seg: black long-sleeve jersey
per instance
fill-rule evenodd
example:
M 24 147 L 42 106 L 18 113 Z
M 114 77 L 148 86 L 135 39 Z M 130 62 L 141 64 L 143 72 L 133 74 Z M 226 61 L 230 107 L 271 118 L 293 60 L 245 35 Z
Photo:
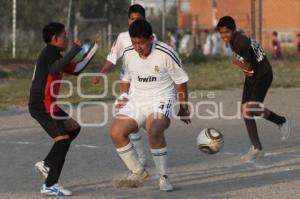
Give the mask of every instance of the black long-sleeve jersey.
M 70 74 L 77 75 L 82 72 L 91 60 L 96 53 L 98 46 L 96 43 L 91 46 L 89 50 L 78 63 L 73 63 L 72 59 L 80 52 L 81 48 L 75 44 L 69 52 L 64 56 L 61 55 L 61 51 L 59 48 L 52 45 L 47 45 L 42 51 L 37 60 L 32 80 L 32 85 L 30 91 L 29 104 L 29 108 L 40 108 L 48 112 L 54 112 L 58 111 L 58 107 L 56 104 L 57 97 L 59 92 L 60 84 L 64 72 Z

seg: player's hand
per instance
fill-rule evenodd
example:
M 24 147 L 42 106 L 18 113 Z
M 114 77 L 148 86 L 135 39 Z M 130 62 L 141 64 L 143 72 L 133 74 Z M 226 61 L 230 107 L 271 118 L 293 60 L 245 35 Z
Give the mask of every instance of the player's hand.
M 94 43 L 97 43 L 97 45 L 100 41 L 101 40 L 100 33 L 96 33 L 98 34 L 94 35 L 93 39 L 92 39 Z
M 82 44 L 80 40 L 76 40 L 75 39 L 74 44 L 80 47 L 82 46 Z
M 127 103 L 129 99 L 129 97 L 127 93 L 122 93 L 115 101 L 114 105 L 116 109 L 120 109 L 124 107 Z
M 93 84 L 95 85 L 99 83 L 100 81 L 101 76 L 95 76 L 93 80 Z
M 189 106 L 183 107 L 181 105 L 178 113 L 177 116 L 179 116 L 181 121 L 182 121 L 187 124 L 191 123 L 190 117 L 190 113 L 188 107 Z
M 254 75 L 254 71 L 253 70 L 249 71 L 245 70 L 243 71 L 246 77 L 253 77 Z

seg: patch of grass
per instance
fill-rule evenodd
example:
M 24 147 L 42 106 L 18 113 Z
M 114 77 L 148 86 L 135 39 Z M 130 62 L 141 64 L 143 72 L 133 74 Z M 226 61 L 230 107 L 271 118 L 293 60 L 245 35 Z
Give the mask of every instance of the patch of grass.
M 4 71 L 0 71 L 0 79 L 7 78 L 8 78 L 10 74 L 9 73 Z
M 230 89 L 242 88 L 244 80 L 244 74 L 239 68 L 233 65 L 229 59 L 223 58 L 211 58 L 196 64 L 184 62 L 184 68 L 187 72 L 190 78 L 190 80 L 188 84 L 189 90 Z M 0 108 L 6 108 L 10 106 L 23 106 L 27 105 L 28 101 L 29 92 L 31 84 L 32 71 L 24 71 L 7 76 L 0 79 Z M 295 58 L 290 57 L 280 60 L 270 60 L 273 67 L 274 77 L 272 87 L 300 87 L 300 60 Z M 95 86 L 92 82 L 93 77 L 85 77 L 82 81 L 81 89 L 84 94 L 99 94 L 103 92 L 103 82 Z M 120 63 L 117 67 L 108 74 L 108 92 L 106 97 L 101 99 L 89 99 L 92 101 L 105 101 L 114 99 L 112 92 L 112 86 L 114 81 L 119 80 Z M 65 75 L 64 80 L 70 80 L 73 84 L 73 95 L 69 98 L 67 100 L 74 104 L 87 100 L 78 96 L 77 89 L 77 77 Z M 94 64 L 103 62 L 96 61 L 90 68 L 84 72 L 98 72 L 100 66 Z M 62 83 L 61 88 L 61 94 L 68 93 L 68 86 Z M 103 60 L 103 58 L 99 58 L 99 60 Z M 61 99 L 64 101 L 67 99 Z

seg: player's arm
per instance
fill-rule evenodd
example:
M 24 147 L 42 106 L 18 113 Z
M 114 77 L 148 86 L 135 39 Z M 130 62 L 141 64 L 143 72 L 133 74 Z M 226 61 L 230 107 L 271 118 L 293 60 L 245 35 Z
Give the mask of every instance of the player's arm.
M 125 59 L 123 57 L 123 64 L 120 78 L 121 78 L 120 90 L 121 94 L 115 101 L 115 108 L 119 109 L 126 105 L 127 102 L 129 98 L 129 92 L 131 79 L 131 75 L 128 69 Z
M 101 69 L 100 72 L 101 73 L 105 74 L 106 73 L 116 65 L 114 64 L 108 60 L 106 60 Z
M 120 40 L 121 40 L 119 35 L 115 42 L 114 42 L 110 52 L 107 56 L 105 63 L 102 66 L 99 72 L 101 74 L 105 74 L 115 66 L 117 61 L 122 55 L 123 51 L 122 44 Z M 93 81 L 94 84 L 98 84 L 100 80 L 101 76 L 96 76 Z
M 190 118 L 190 114 L 188 104 L 188 96 L 187 83 L 189 79 L 188 76 L 182 67 L 181 61 L 179 57 L 176 52 L 172 51 L 169 51 L 172 56 L 165 56 L 167 69 L 169 74 L 176 85 L 176 89 L 180 106 L 178 114 L 177 114 L 180 118 L 180 120 L 187 124 L 191 123 Z
M 75 41 L 71 49 L 66 55 L 55 61 L 50 66 L 49 73 L 52 75 L 54 75 L 60 72 L 62 72 L 67 68 L 69 64 L 76 55 L 80 52 L 81 48 L 81 42 L 79 41 Z
M 81 60 L 76 63 L 71 62 L 67 67 L 64 72 L 65 72 L 69 74 L 75 75 L 79 75 L 87 66 L 93 58 L 94 57 L 96 53 L 98 48 L 98 44 L 95 42 L 89 49 L 85 54 Z
M 245 36 L 243 35 L 242 34 L 238 41 L 237 52 L 236 54 L 235 52 L 232 60 L 233 64 L 234 64 L 241 68 L 244 72 L 246 76 L 253 76 L 254 74 L 253 67 L 251 63 L 251 40 Z
M 129 97 L 128 92 L 129 94 L 130 82 L 126 81 L 121 81 L 120 88 L 121 95 L 116 99 L 114 105 L 116 109 L 119 109 L 125 106 L 127 102 Z
M 244 61 L 242 62 L 238 59 L 235 57 L 234 56 L 232 60 L 233 64 L 234 64 L 238 66 L 244 70 L 251 71 L 252 69 L 252 67 L 250 63 Z
M 177 114 L 184 123 L 189 124 L 191 122 L 190 117 L 190 113 L 188 103 L 188 94 L 187 83 L 184 83 L 180 84 L 176 84 L 176 89 L 178 96 L 178 98 L 180 106 L 178 114 Z
M 130 87 L 130 82 L 125 81 L 121 81 L 120 88 L 120 92 L 123 93 L 127 93 L 128 95 Z
M 251 77 L 255 74 L 254 73 L 252 65 L 249 63 L 244 61 L 242 62 L 238 59 L 234 57 L 233 58 L 232 60 L 233 64 L 234 64 L 241 68 L 246 76 Z

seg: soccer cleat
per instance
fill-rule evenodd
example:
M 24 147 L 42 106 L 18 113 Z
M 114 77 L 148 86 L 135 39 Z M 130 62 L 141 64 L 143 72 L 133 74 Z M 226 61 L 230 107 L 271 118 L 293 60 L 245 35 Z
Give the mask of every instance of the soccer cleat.
M 34 166 L 36 170 L 37 171 L 46 179 L 48 176 L 49 170 L 50 168 L 44 165 L 44 161 L 40 161 L 38 162 L 34 165 Z
M 160 177 L 159 182 L 159 186 L 161 191 L 164 191 L 169 192 L 173 191 L 173 187 L 169 180 L 169 178 L 165 175 L 164 175 Z
M 143 186 L 143 184 L 149 177 L 148 171 L 144 170 L 142 172 L 136 173 L 130 172 L 128 176 L 124 179 L 118 180 L 113 181 L 113 186 L 117 188 L 134 188 Z
M 43 184 L 41 189 L 40 192 L 41 194 L 51 196 L 71 196 L 72 194 L 72 192 L 57 184 L 54 185 L 50 187 L 46 187 L 46 186 L 47 185 Z
M 287 117 L 285 117 L 286 121 L 287 122 L 282 123 L 284 124 L 279 125 L 279 129 L 281 134 L 281 141 L 286 141 L 290 135 L 291 131 L 291 123 L 289 118 Z
M 254 146 L 251 146 L 251 147 L 247 153 L 242 156 L 241 155 L 241 160 L 245 161 L 246 162 L 251 161 L 260 157 L 264 155 L 262 154 L 264 154 L 262 150 L 257 150 L 259 149 L 254 148 Z
M 142 182 L 146 181 L 149 177 L 149 175 L 147 171 L 145 170 L 141 171 L 143 172 L 136 173 L 130 172 L 128 176 L 127 175 L 127 180 L 137 181 Z

